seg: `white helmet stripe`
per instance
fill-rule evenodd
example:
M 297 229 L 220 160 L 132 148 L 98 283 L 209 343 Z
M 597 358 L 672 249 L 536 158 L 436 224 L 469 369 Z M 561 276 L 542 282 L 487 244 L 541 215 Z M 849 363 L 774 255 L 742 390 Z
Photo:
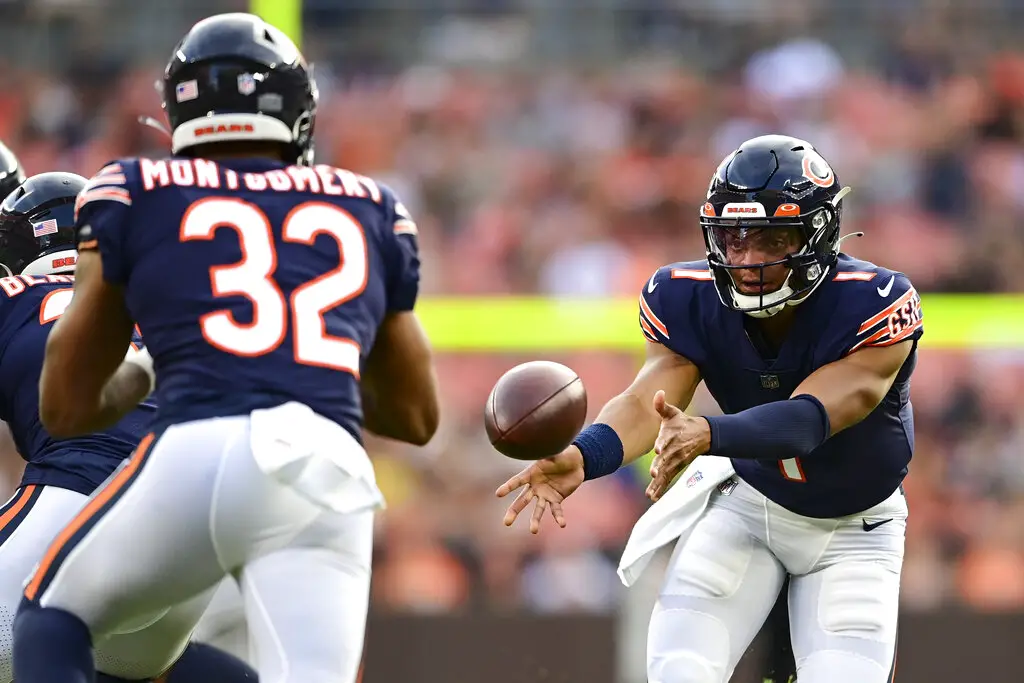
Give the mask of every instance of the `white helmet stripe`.
M 21 274 L 28 275 L 68 274 L 74 273 L 77 260 L 77 249 L 67 249 L 49 253 L 39 257 L 32 261 L 22 270 Z
M 286 143 L 292 143 L 294 139 L 292 131 L 285 123 L 272 117 L 259 114 L 243 113 L 216 114 L 188 121 L 179 125 L 172 133 L 172 153 L 177 153 L 181 150 L 193 146 L 210 142 L 239 141 L 270 141 Z

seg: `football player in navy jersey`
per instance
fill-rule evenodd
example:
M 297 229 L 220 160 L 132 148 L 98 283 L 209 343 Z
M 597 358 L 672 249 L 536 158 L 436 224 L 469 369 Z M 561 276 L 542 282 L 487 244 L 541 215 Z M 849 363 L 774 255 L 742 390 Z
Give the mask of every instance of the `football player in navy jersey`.
M 53 172 L 32 176 L 16 187 L 0 206 L 0 268 L 6 275 L 0 278 L 0 413 L 25 464 L 18 489 L 0 509 L 0 683 L 12 682 L 12 626 L 26 580 L 56 535 L 82 510 L 90 496 L 129 456 L 150 427 L 156 406 L 147 400 L 118 423 L 101 432 L 65 439 L 55 438 L 40 424 L 38 384 L 47 337 L 71 300 L 76 258 L 73 204 L 87 180 L 74 174 Z M 188 645 L 193 626 L 212 596 L 210 591 L 162 614 L 152 614 L 147 627 L 112 636 L 97 648 L 96 657 L 100 681 L 144 680 L 160 676 L 176 665 L 166 679 L 171 682 L 224 681 L 255 681 L 255 672 L 239 661 L 201 645 Z M 134 336 L 131 353 L 141 346 L 141 338 Z
M 154 425 L 129 462 L 58 536 L 28 583 L 15 625 L 15 673 L 19 683 L 89 680 L 91 641 L 214 586 L 227 574 L 239 580 L 262 681 L 352 683 L 358 673 L 369 594 L 373 515 L 384 503 L 362 440 L 362 428 L 415 444 L 426 444 L 438 425 L 438 399 L 431 350 L 413 309 L 419 289 L 417 226 L 390 189 L 354 172 L 310 164 L 317 92 L 305 60 L 285 34 L 251 14 L 224 14 L 197 23 L 176 46 L 164 75 L 164 103 L 172 129 L 172 158 L 118 160 L 101 169 L 77 200 L 78 262 L 72 302 L 49 336 L 40 386 L 40 412 L 45 428 L 64 437 L 103 429 L 130 410 L 155 387 L 158 408 Z M 135 322 L 146 339 L 146 353 L 122 362 Z
M 884 683 L 894 672 L 899 588 L 907 510 L 901 486 L 913 451 L 913 421 L 908 389 L 923 328 L 919 296 L 905 275 L 840 253 L 842 202 L 846 192 L 828 163 L 808 142 L 773 134 L 749 140 L 723 160 L 712 179 L 700 218 L 707 260 L 669 264 L 659 269 L 641 289 L 639 322 L 647 343 L 647 359 L 632 385 L 612 401 L 561 455 L 534 463 L 497 489 L 500 497 L 524 486 L 504 517 L 507 525 L 536 500 L 530 526 L 535 533 L 547 510 L 564 527 L 562 501 L 586 480 L 603 476 L 655 449 L 648 496 L 656 502 L 637 524 L 619 567 L 628 586 L 657 547 L 675 540 L 677 544 L 649 626 L 647 679 L 654 683 L 725 683 L 776 601 L 787 574 L 791 577 L 788 597 L 794 654 L 800 683 Z M 682 412 L 702 380 L 725 414 L 697 418 Z M 685 470 L 682 480 L 669 491 L 670 482 Z

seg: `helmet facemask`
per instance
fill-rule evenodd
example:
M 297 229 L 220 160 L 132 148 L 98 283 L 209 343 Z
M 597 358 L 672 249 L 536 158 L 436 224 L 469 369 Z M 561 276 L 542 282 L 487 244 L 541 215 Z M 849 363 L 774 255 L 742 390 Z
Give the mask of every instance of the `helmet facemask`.
M 797 204 L 782 204 L 770 218 L 762 210 L 759 216 L 718 217 L 711 204 L 706 204 L 700 218 L 710 269 L 723 305 L 756 318 L 766 318 L 777 314 L 787 306 L 797 305 L 807 299 L 825 279 L 836 259 L 841 215 L 840 201 L 850 188 L 843 188 L 833 199 L 805 213 L 800 213 Z M 748 255 L 764 260 L 750 259 Z

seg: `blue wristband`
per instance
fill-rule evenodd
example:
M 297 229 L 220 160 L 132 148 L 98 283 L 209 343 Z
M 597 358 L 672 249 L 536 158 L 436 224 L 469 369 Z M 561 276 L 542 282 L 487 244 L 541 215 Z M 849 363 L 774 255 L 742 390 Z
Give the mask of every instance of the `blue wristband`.
M 622 463 L 624 455 L 622 442 L 615 430 L 605 423 L 593 423 L 580 432 L 572 442 L 582 453 L 584 464 L 585 481 L 612 474 L 618 470 Z

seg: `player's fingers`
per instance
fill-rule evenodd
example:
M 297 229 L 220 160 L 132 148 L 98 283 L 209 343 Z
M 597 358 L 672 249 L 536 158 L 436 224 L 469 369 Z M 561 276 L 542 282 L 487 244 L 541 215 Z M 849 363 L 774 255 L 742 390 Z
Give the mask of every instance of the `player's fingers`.
M 658 476 L 653 478 L 651 483 L 648 488 L 649 493 L 648 495 L 652 501 L 657 501 L 664 494 L 675 475 L 677 469 L 667 464 L 659 471 Z
M 678 440 L 673 436 L 666 436 L 661 439 L 660 449 L 656 449 L 656 457 L 651 467 L 651 476 L 656 477 L 660 473 L 673 466 L 678 457 Z
M 664 424 L 659 430 L 658 436 L 655 443 L 654 450 L 656 454 L 661 457 L 665 456 L 667 450 L 670 450 L 671 444 L 674 439 L 674 431 L 670 429 L 665 429 Z
M 665 474 L 658 479 L 655 494 L 655 501 L 661 498 L 667 490 L 673 478 L 673 474 Z
M 678 474 L 682 468 L 678 460 L 675 460 L 662 467 L 659 473 L 659 478 L 663 491 L 667 488 L 669 484 Z
M 501 498 L 505 496 L 529 482 L 529 468 L 526 468 L 508 480 L 496 490 L 496 496 Z
M 530 530 L 533 535 L 539 533 L 541 521 L 548 506 L 548 501 L 544 498 L 540 496 L 537 496 L 536 503 L 530 523 Z
M 551 513 L 557 524 L 562 528 L 566 528 L 566 521 L 562 507 L 560 503 L 552 501 L 550 504 Z
M 654 497 L 659 489 L 662 478 L 660 474 L 653 475 L 652 479 L 649 483 L 645 492 L 647 496 L 653 500 L 655 499 Z
M 532 487 L 527 487 L 520 493 L 509 507 L 504 517 L 503 521 L 506 526 L 511 526 L 520 513 L 524 510 L 533 498 L 533 492 Z
M 653 404 L 656 411 L 663 419 L 668 419 L 673 417 L 681 412 L 677 407 L 667 403 L 665 392 L 660 390 L 655 393 Z

